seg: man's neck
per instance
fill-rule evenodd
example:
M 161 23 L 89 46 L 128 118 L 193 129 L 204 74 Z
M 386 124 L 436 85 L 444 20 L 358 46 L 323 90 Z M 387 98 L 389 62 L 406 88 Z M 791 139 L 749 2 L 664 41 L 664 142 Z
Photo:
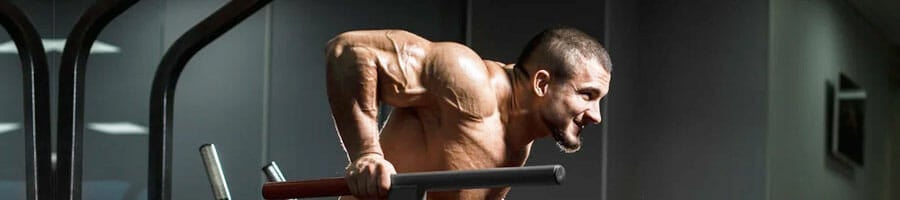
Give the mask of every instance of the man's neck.
M 505 67 L 505 71 L 509 81 L 509 95 L 499 101 L 505 109 L 501 109 L 502 119 L 505 126 L 505 138 L 508 148 L 529 150 L 535 138 L 533 131 L 529 131 L 531 126 L 530 119 L 530 112 L 527 107 L 529 103 L 523 96 L 527 91 L 527 87 L 525 86 L 528 81 L 527 75 L 519 71 L 509 67 Z

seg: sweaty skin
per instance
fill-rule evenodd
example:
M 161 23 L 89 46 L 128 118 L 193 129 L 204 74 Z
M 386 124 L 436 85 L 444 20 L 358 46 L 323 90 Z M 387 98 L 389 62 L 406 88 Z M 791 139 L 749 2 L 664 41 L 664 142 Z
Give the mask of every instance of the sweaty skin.
M 367 30 L 346 32 L 332 39 L 327 45 L 327 91 L 335 123 L 351 164 L 347 170 L 347 179 L 355 196 L 367 198 L 384 197 L 390 184 L 387 177 L 393 173 L 474 169 L 524 166 L 534 139 L 552 135 L 547 131 L 534 131 L 548 129 L 533 116 L 529 107 L 523 106 L 514 93 L 529 93 L 541 88 L 515 87 L 517 81 L 524 81 L 519 85 L 541 84 L 523 74 L 516 74 L 510 65 L 483 59 L 466 46 L 450 42 L 432 42 L 403 30 Z M 598 73 L 597 68 L 584 73 L 601 74 L 581 76 L 588 84 L 561 84 L 559 91 L 579 90 L 584 85 L 594 89 L 590 95 L 574 97 L 582 100 L 572 100 L 580 109 L 569 112 L 573 120 L 564 122 L 565 137 L 577 138 L 584 125 L 599 123 L 599 101 L 608 89 L 609 73 Z M 503 199 L 510 188 L 491 188 L 428 193 L 428 199 Z M 376 119 L 379 101 L 394 107 L 385 126 L 379 132 Z

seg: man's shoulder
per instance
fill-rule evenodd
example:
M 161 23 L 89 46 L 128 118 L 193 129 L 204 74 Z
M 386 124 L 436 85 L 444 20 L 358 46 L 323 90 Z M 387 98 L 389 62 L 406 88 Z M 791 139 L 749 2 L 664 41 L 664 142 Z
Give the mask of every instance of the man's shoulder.
M 433 75 L 446 76 L 466 76 L 466 77 L 479 79 L 487 74 L 485 64 L 481 58 L 472 50 L 466 46 L 455 42 L 436 42 L 431 45 L 426 59 L 429 67 L 436 73 Z
M 483 61 L 488 69 L 492 69 L 503 70 L 512 69 L 512 65 L 507 64 L 502 62 L 488 59 L 484 59 Z
M 439 42 L 431 42 L 431 52 L 435 54 L 449 54 L 465 56 L 476 56 L 472 58 L 476 58 L 480 59 L 477 54 L 469 47 L 459 43 L 450 41 L 443 41 Z
M 328 49 L 333 49 L 342 46 L 354 46 L 365 47 L 385 51 L 393 51 L 397 48 L 406 47 L 413 47 L 420 49 L 429 47 L 432 42 L 413 33 L 404 30 L 396 29 L 379 29 L 377 30 L 353 30 L 344 32 L 337 35 L 327 42 Z
M 433 45 L 430 54 L 428 64 L 425 71 L 428 78 L 428 86 L 433 94 L 445 103 L 461 114 L 460 118 L 480 119 L 493 114 L 497 110 L 496 95 L 492 86 L 494 71 L 490 68 L 496 68 L 493 63 L 487 63 L 473 51 L 464 45 L 453 42 L 438 42 Z

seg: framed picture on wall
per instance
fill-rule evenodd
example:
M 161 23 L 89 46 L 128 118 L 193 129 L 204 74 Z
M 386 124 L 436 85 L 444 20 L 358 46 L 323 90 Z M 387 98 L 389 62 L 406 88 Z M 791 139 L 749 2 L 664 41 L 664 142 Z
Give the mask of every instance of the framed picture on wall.
M 827 147 L 831 156 L 836 159 L 845 163 L 860 166 L 864 165 L 865 113 L 865 104 L 867 95 L 864 89 L 846 75 L 842 73 L 838 83 L 838 88 L 835 92 L 834 86 L 828 82 L 826 88 L 826 128 L 828 135 Z

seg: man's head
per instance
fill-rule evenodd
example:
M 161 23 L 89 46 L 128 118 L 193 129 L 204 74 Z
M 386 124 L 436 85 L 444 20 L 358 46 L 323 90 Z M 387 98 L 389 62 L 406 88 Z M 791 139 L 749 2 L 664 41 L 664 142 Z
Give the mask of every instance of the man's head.
M 528 88 L 528 94 L 523 94 L 521 98 L 532 98 L 528 106 L 537 125 L 545 129 L 540 136 L 551 135 L 563 150 L 568 153 L 579 151 L 581 144 L 580 133 L 584 126 L 600 123 L 599 100 L 607 94 L 609 87 L 611 63 L 607 52 L 596 39 L 576 29 L 570 28 L 554 28 L 542 31 L 527 44 L 520 56 L 515 66 L 517 73 L 523 73 L 529 79 Z

